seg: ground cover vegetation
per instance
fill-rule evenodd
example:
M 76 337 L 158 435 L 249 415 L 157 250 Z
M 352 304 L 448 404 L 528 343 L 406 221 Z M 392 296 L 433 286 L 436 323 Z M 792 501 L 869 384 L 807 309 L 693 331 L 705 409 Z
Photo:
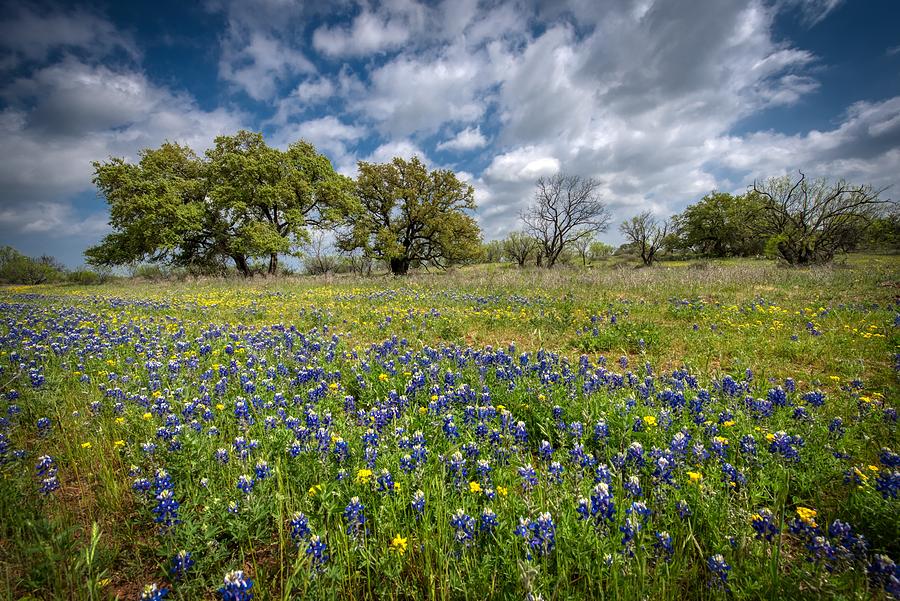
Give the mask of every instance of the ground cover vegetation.
M 8 286 L 0 291 L 0 558 L 7 598 L 107 599 L 482 598 L 882 598 L 898 595 L 900 446 L 897 435 L 898 350 L 897 257 L 850 255 L 835 265 L 793 269 L 762 260 L 724 259 L 701 263 L 663 262 L 650 269 L 544 269 L 473 265 L 438 274 L 413 273 L 404 278 L 358 277 L 71 285 Z

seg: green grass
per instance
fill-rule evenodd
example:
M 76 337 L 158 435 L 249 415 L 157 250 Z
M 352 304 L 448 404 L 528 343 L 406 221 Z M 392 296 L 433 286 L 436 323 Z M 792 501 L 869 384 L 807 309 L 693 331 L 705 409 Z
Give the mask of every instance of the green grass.
M 864 571 L 876 552 L 900 559 L 897 499 L 883 498 L 874 485 L 890 469 L 878 462 L 882 446 L 898 450 L 896 424 L 883 417 L 898 397 L 897 289 L 900 257 L 851 255 L 832 267 L 797 270 L 753 260 L 666 263 L 647 269 L 607 264 L 551 271 L 488 265 L 404 278 L 309 278 L 6 288 L 0 294 L 0 382 L 9 448 L 0 469 L 0 590 L 8 599 L 139 598 L 143 585 L 154 582 L 171 588 L 168 599 L 214 598 L 226 571 L 242 568 L 254 582 L 255 599 L 327 598 L 628 598 L 869 598 L 883 594 Z M 842 519 L 868 540 L 868 551 L 833 563 L 809 562 L 803 536 L 787 531 L 798 507 L 815 508 L 820 528 Z M 676 456 L 670 484 L 653 475 L 653 463 L 615 467 L 616 457 L 636 441 L 646 450 L 667 448 L 682 428 L 711 451 L 718 436 L 728 440 L 723 456 L 697 460 Z M 595 462 L 609 465 L 616 510 L 612 523 L 595 525 L 578 519 L 577 499 L 591 496 L 595 473 L 570 459 L 576 441 Z M 132 491 L 135 478 L 152 478 L 161 467 L 171 476 L 180 522 L 164 533 L 154 521 L 155 498 Z M 547 554 L 532 553 L 516 531 L 520 518 L 533 519 L 548 511 L 555 525 L 555 545 Z M 624 487 L 637 474 L 651 515 L 629 547 L 620 542 L 631 500 Z M 292 542 L 290 518 L 298 510 L 307 515 L 312 533 L 326 540 L 330 559 L 317 570 L 306 553 L 307 541 Z M 486 507 L 497 514 L 497 529 L 460 544 L 450 521 L 457 508 L 477 520 Z M 763 417 L 747 404 L 791 378 L 797 387 L 786 405 Z M 479 476 L 471 459 L 465 477 L 455 477 L 447 462 L 472 444 L 491 465 L 490 482 Z M 804 438 L 797 463 L 770 452 L 766 435 L 781 431 Z M 784 527 L 772 543 L 756 539 L 749 520 L 767 507 Z M 367 484 L 355 478 L 366 465 L 363 436 L 370 426 L 380 427 L 375 474 Z M 350 537 L 343 511 L 354 495 L 365 505 L 367 536 Z M 410 474 L 399 466 L 411 449 L 401 441 L 421 429 L 428 457 Z M 41 455 L 53 456 L 60 488 L 44 496 L 34 467 Z M 478 433 L 465 407 L 494 407 L 484 427 L 503 431 L 499 445 Z M 728 592 L 710 583 L 707 559 L 718 553 L 729 563 Z M 246 497 L 235 484 L 262 459 L 271 471 Z M 179 549 L 190 550 L 196 564 L 177 582 L 167 572 Z M 566 472 L 555 483 L 538 447 L 546 439 Z M 319 454 L 311 415 L 332 417 L 324 437 L 329 452 Z M 654 547 L 656 531 L 672 536 L 674 552 L 667 562 Z M 540 482 L 527 492 L 517 470 L 531 462 Z M 391 494 L 377 490 L 380 470 L 388 469 L 400 488 Z M 238 435 L 259 443 L 244 461 L 233 445 Z M 670 408 L 666 389 L 684 386 L 685 408 Z M 287 450 L 309 418 L 311 431 L 294 458 Z M 565 423 L 582 422 L 583 437 L 560 427 L 552 407 L 560 406 Z M 722 480 L 722 463 L 728 461 L 744 478 L 734 486 Z M 417 489 L 426 495 L 425 512 L 417 518 L 409 502 Z M 717 387 L 726 375 L 741 383 L 741 392 L 730 396 Z M 802 394 L 817 389 L 826 395 L 821 408 L 802 400 Z M 699 418 L 690 407 L 702 388 L 710 393 Z M 844 484 L 844 475 L 856 468 L 866 477 L 860 486 Z M 350 457 L 338 462 L 333 443 L 346 439 Z M 608 423 L 609 440 L 594 440 L 594 423 Z M 745 435 L 757 440 L 755 458 L 739 447 Z M 53 422 L 49 434 L 40 435 L 35 422 L 45 416 Z M 391 550 L 396 535 L 408 540 L 405 554 Z M 836 416 L 844 421 L 840 438 L 827 428 Z M 513 425 L 522 421 L 528 440 L 516 440 Z M 244 400 L 254 423 L 235 416 Z M 215 461 L 217 448 L 230 451 L 227 465 Z M 681 518 L 676 505 L 686 501 L 692 516 Z M 181 445 L 171 451 L 159 428 Z M 450 416 L 460 438 L 446 436 Z M 374 409 L 396 408 L 390 421 Z M 495 496 L 470 491 L 471 480 Z M 32 387 L 32 371 L 44 377 L 43 385 Z M 802 405 L 808 418 L 793 416 Z M 687 472 L 703 474 L 695 484 Z

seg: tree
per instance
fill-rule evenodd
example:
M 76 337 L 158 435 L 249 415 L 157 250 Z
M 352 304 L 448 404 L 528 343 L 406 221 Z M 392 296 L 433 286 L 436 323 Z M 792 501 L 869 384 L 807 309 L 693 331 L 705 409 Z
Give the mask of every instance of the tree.
M 538 242 L 535 238 L 519 231 L 513 231 L 502 242 L 504 256 L 517 263 L 518 267 L 524 267 L 529 257 L 537 250 Z
M 492 240 L 483 244 L 481 250 L 481 259 L 486 263 L 497 263 L 501 261 L 504 255 L 502 242 L 498 240 Z
M 548 268 L 553 268 L 563 250 L 580 239 L 606 230 L 611 217 L 605 204 L 599 200 L 598 191 L 600 184 L 596 179 L 558 173 L 554 176 L 538 178 L 532 205 L 521 215 L 527 233 L 539 240 L 542 258 Z
M 653 216 L 650 211 L 646 211 L 620 224 L 620 230 L 626 238 L 634 247 L 639 254 L 644 265 L 650 266 L 663 246 L 668 234 L 668 222 L 659 223 Z
M 109 205 L 112 233 L 85 253 L 90 264 L 101 266 L 127 265 L 145 261 L 183 266 L 203 272 L 223 272 L 229 259 L 244 276 L 252 276 L 251 258 L 268 259 L 268 273 L 276 273 L 279 254 L 295 254 L 306 237 L 306 228 L 330 217 L 332 209 L 351 189 L 349 180 L 335 173 L 327 159 L 306 142 L 297 142 L 284 151 L 268 147 L 260 134 L 240 130 L 235 136 L 220 136 L 202 159 L 187 146 L 167 142 L 157 149 L 143 149 L 136 165 L 117 157 L 94 163 L 94 182 Z
M 867 185 L 852 185 L 842 180 L 830 184 L 824 179 L 809 181 L 801 171 L 798 178 L 788 176 L 772 178 L 763 183 L 754 182 L 752 189 L 761 202 L 760 220 L 755 226 L 757 234 L 767 240 L 766 247 L 789 264 L 798 265 L 827 262 L 834 258 L 835 252 L 852 250 L 862 239 L 870 223 L 879 216 L 887 202 L 879 198 L 884 189 L 876 190 Z
M 683 213 L 673 218 L 673 228 L 677 236 L 678 247 L 712 257 L 739 256 L 750 256 L 762 253 L 764 242 L 754 232 L 753 225 L 759 216 L 760 206 L 757 195 L 749 194 L 735 196 L 728 193 L 713 191 L 694 204 L 687 207 Z
M 329 253 L 330 245 L 323 230 L 315 230 L 303 246 L 303 264 L 307 273 L 311 275 L 326 275 L 335 271 L 338 266 L 338 260 L 334 255 Z
M 572 245 L 580 258 L 581 258 L 583 266 L 587 266 L 590 246 L 594 243 L 593 235 L 588 235 L 586 236 L 582 236 L 576 239 Z
M 598 241 L 596 241 L 591 243 L 589 250 L 591 260 L 595 261 L 604 259 L 612 255 L 615 250 L 611 245 Z
M 208 151 L 210 186 L 209 195 L 216 207 L 224 211 L 230 211 L 239 216 L 239 236 L 247 253 L 253 256 L 268 256 L 268 274 L 276 274 L 279 254 L 296 255 L 301 245 L 309 239 L 307 228 L 321 224 L 342 195 L 350 192 L 350 181 L 336 173 L 326 157 L 318 153 L 312 145 L 302 140 L 293 144 L 285 151 L 269 147 L 260 133 L 241 131 L 235 135 L 216 137 L 214 148 Z
M 58 262 L 54 257 L 44 255 L 36 259 L 22 254 L 11 246 L 0 247 L 0 283 L 11 284 L 24 284 L 33 285 L 57 281 L 63 278 L 66 273 L 65 267 Z
M 410 162 L 398 157 L 386 164 L 360 162 L 354 196 L 339 207 L 338 247 L 345 252 L 355 248 L 363 249 L 368 255 L 388 263 L 393 274 L 402 276 L 414 265 L 435 266 L 440 268 L 477 257 L 480 251 L 481 235 L 476 221 L 469 213 L 475 210 L 473 187 L 458 180 L 455 174 L 448 170 L 430 170 L 415 156 Z

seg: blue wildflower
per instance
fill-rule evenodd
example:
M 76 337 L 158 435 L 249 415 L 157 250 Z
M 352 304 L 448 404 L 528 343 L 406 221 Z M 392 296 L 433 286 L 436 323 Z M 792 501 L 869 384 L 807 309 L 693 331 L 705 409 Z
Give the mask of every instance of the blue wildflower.
M 223 586 L 218 589 L 222 601 L 249 601 L 253 598 L 253 593 L 249 592 L 253 585 L 253 581 L 245 577 L 242 570 L 236 570 L 227 573 L 224 578 Z

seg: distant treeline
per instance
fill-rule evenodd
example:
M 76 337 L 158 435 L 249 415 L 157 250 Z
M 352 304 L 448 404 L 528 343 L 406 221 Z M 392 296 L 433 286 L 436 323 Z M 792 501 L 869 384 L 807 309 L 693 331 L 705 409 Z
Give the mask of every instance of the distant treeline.
M 0 249 L 0 284 L 23 284 L 30 285 L 65 282 L 79 284 L 99 284 L 108 280 L 111 275 L 109 270 L 101 269 L 68 269 L 52 256 L 45 255 L 35 258 L 24 255 L 14 248 L 6 246 Z

